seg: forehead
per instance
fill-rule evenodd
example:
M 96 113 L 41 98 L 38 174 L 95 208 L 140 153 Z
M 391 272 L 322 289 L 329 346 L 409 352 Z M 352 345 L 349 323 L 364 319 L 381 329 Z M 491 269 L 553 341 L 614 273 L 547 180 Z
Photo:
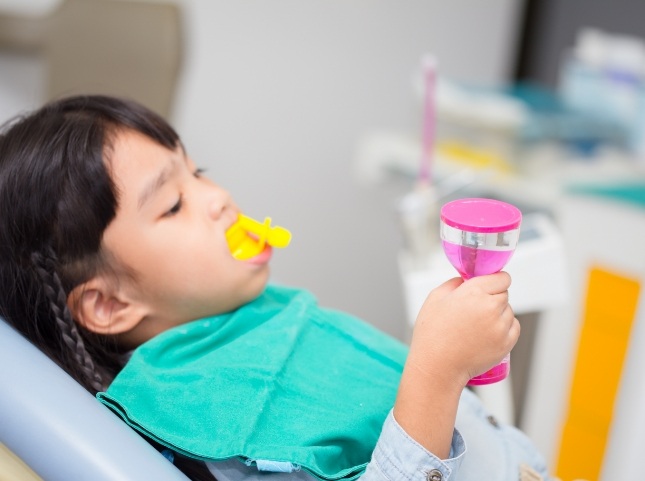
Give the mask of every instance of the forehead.
M 139 132 L 131 130 L 123 130 L 116 133 L 113 138 L 106 156 L 106 162 L 114 181 L 118 184 L 137 180 L 146 175 L 164 168 L 165 164 L 181 159 L 183 152 L 180 147 L 174 150 L 168 149 L 154 140 Z
M 109 163 L 116 173 L 123 170 L 128 170 L 139 167 L 153 167 L 163 161 L 172 151 L 145 135 L 137 131 L 136 130 L 119 130 L 113 135 L 110 144 L 108 158 Z
M 135 198 L 141 194 L 142 190 L 176 163 L 181 162 L 183 152 L 180 147 L 173 151 L 163 146 L 145 135 L 133 130 L 125 130 L 115 133 L 107 156 L 107 164 L 112 178 L 119 193 L 119 203 L 122 208 L 124 203 L 129 204 L 135 202 Z

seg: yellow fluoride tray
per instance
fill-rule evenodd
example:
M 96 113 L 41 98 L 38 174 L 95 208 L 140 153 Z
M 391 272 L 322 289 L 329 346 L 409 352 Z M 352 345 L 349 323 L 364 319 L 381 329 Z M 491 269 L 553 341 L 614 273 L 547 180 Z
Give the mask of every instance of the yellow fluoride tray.
M 267 244 L 273 247 L 280 248 L 284 248 L 290 243 L 291 237 L 291 232 L 281 226 L 271 226 L 271 217 L 266 217 L 264 222 L 260 222 L 247 216 L 240 214 L 236 223 L 229 228 L 226 233 L 226 237 L 229 248 L 233 257 L 239 260 L 244 260 L 252 258 L 260 254 L 264 249 Z

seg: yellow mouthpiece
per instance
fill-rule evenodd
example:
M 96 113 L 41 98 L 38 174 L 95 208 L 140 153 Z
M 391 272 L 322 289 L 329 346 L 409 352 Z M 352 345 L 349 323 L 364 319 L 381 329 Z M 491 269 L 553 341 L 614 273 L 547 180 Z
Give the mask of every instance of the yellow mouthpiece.
M 291 233 L 285 228 L 278 226 L 271 226 L 271 218 L 267 217 L 262 223 L 247 216 L 240 214 L 237 222 L 230 227 L 226 233 L 226 237 L 229 248 L 233 257 L 239 260 L 244 260 L 252 258 L 260 254 L 264 249 L 266 244 L 278 248 L 284 248 L 290 243 L 291 237 Z

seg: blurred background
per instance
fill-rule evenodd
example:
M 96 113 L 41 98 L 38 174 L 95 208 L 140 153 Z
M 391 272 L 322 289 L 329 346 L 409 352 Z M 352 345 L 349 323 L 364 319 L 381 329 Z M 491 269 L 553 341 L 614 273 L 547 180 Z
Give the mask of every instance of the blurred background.
M 495 197 L 516 204 L 524 214 L 521 242 L 508 268 L 514 279 L 510 298 L 524 329 L 521 341 L 513 352 L 512 379 L 496 387 L 482 388 L 482 396 L 497 415 L 521 427 L 533 438 L 563 481 L 578 479 L 638 479 L 636 447 L 645 445 L 645 389 L 637 368 L 645 365 L 638 346 L 645 346 L 641 287 L 645 270 L 642 242 L 645 232 L 645 4 L 623 0 L 412 0 L 403 3 L 392 0 L 242 0 L 0 0 L 0 118 L 3 122 L 50 99 L 76 93 L 110 93 L 136 99 L 164 115 L 178 130 L 190 155 L 217 182 L 227 188 L 246 213 L 259 219 L 268 216 L 294 233 L 291 246 L 273 257 L 273 282 L 310 288 L 324 305 L 353 313 L 400 339 L 407 340 L 418 308 L 429 290 L 456 274 L 446 263 L 438 243 L 438 207 L 449 199 L 472 196 Z M 431 170 L 430 197 L 418 196 L 418 171 L 423 157 Z M 430 157 L 424 157 L 423 126 L 430 122 L 435 127 Z M 424 82 L 424 57 L 436 60 L 434 89 Z M 431 116 L 423 104 L 431 93 Z

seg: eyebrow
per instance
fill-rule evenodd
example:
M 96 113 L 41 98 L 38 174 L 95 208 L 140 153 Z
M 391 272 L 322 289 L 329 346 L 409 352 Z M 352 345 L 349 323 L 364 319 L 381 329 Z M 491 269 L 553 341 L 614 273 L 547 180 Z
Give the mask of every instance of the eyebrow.
M 140 193 L 138 201 L 138 209 L 141 209 L 170 178 L 175 171 L 177 170 L 179 163 L 178 159 L 172 158 L 170 163 L 165 166 L 163 170 L 148 183 L 145 186 Z

